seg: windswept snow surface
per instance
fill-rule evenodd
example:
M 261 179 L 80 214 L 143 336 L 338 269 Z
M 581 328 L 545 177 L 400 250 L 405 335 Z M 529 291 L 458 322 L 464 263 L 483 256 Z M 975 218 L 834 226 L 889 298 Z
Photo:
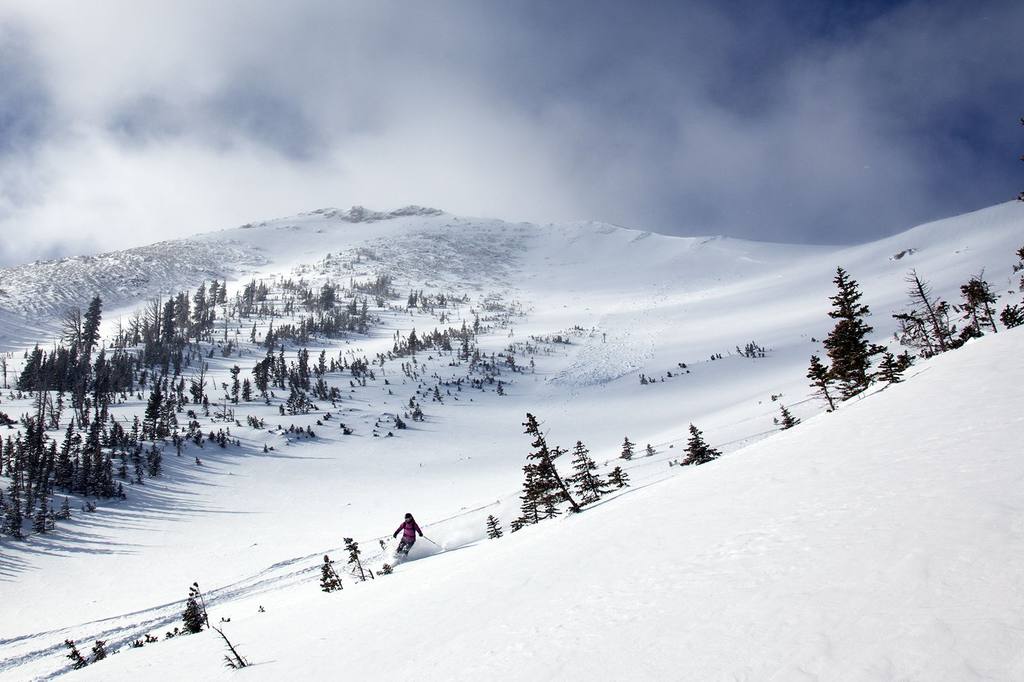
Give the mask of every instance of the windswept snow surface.
M 230 425 L 241 447 L 164 449 L 164 475 L 128 489 L 128 501 L 100 500 L 97 514 L 78 513 L 51 533 L 19 542 L 0 537 L 0 679 L 35 679 L 68 672 L 63 639 L 73 638 L 85 652 L 97 638 L 123 652 L 83 672 L 110 679 L 218 676 L 221 646 L 209 633 L 128 650 L 130 641 L 174 629 L 192 581 L 205 589 L 214 621 L 229 616 L 228 632 L 265 677 L 351 674 L 392 679 L 496 678 L 707 679 L 1019 679 L 1021 621 L 1021 467 L 1007 452 L 1020 439 L 1021 333 L 1003 332 L 911 369 L 914 379 L 826 414 L 807 391 L 806 363 L 832 325 L 827 315 L 835 267 L 842 264 L 861 285 L 878 341 L 891 343 L 892 313 L 905 307 L 905 273 L 915 267 L 940 296 L 956 301 L 960 284 L 982 270 L 1004 302 L 1021 298 L 1010 266 L 1024 234 L 1024 205 L 1014 202 L 919 227 L 879 242 L 853 247 L 807 247 L 711 238 L 674 238 L 597 223 L 539 225 L 466 218 L 415 207 L 389 212 L 326 209 L 125 252 L 0 271 L 0 350 L 16 351 L 52 340 L 62 309 L 102 295 L 106 333 L 149 299 L 227 276 L 232 297 L 249 279 L 347 283 L 389 274 L 400 297 L 372 310 L 380 321 L 365 335 L 309 342 L 309 353 L 351 358 L 388 352 L 399 335 L 490 319 L 478 343 L 483 354 L 513 352 L 524 372 L 507 372 L 504 397 L 491 385 L 430 399 L 424 389 L 467 371 L 451 354 L 420 353 L 412 380 L 392 361 L 365 387 L 335 375 L 344 397 L 307 415 L 278 416 L 283 397 L 238 406 L 236 419 L 265 418 L 266 429 Z M 605 473 L 616 462 L 624 435 L 637 444 L 638 457 L 625 465 L 634 487 L 580 516 L 552 521 L 495 542 L 480 542 L 488 513 L 508 524 L 515 516 L 528 441 L 520 427 L 528 410 L 539 417 L 552 444 L 586 443 Z M 316 583 L 323 553 L 343 563 L 342 537 L 355 537 L 375 569 L 388 557 L 380 548 L 407 510 L 442 549 L 422 540 L 393 576 L 322 595 Z M 234 363 L 247 375 L 266 350 L 247 343 L 250 320 L 230 329 L 237 353 L 209 358 L 214 400 Z M 667 466 L 682 455 L 691 421 L 728 457 L 695 470 Z M 442 310 L 405 309 L 405 296 L 418 290 L 466 297 Z M 411 396 L 421 403 L 427 419 L 387 438 L 390 416 L 406 409 Z M 774 423 L 781 401 L 806 422 L 781 436 Z M 16 417 L 31 410 L 31 399 L 1 392 L 0 410 Z M 145 399 L 132 397 L 112 409 L 123 424 L 145 409 Z M 734 351 L 753 340 L 768 350 L 765 358 L 743 358 Z M 289 424 L 316 429 L 316 440 L 288 434 Z M 15 375 L 21 354 L 7 357 Z M 339 420 L 355 429 L 343 437 Z
M 229 635 L 254 665 L 244 678 L 444 680 L 516 679 L 843 680 L 1012 680 L 1024 678 L 1024 492 L 1024 464 L 1019 445 L 1024 435 L 1024 364 L 1019 353 L 1024 334 L 1019 330 L 983 340 L 918 367 L 909 381 L 880 391 L 711 463 L 648 486 L 638 486 L 575 517 L 558 519 L 495 541 L 486 541 L 398 566 L 397 573 L 329 595 L 318 592 L 314 578 L 211 608 L 213 619 L 230 618 Z M 224 645 L 209 632 L 128 652 L 79 673 L 79 679 L 234 679 L 237 674 L 219 666 Z M 427 531 L 443 544 L 446 530 Z

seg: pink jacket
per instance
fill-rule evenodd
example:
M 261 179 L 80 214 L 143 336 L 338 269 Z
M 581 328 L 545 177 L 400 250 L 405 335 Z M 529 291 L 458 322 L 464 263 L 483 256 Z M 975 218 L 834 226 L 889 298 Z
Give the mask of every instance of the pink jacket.
M 404 521 L 395 531 L 394 535 L 397 535 L 399 531 L 403 531 L 403 539 L 408 540 L 414 540 L 416 533 L 422 536 L 422 531 L 414 520 L 410 521 Z

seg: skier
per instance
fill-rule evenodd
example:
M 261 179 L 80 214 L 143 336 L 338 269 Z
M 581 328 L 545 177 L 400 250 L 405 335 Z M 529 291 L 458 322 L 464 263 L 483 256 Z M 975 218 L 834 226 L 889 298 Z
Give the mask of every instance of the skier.
M 395 553 L 407 556 L 415 541 L 417 532 L 422 538 L 423 534 L 422 531 L 414 519 L 411 513 L 406 513 L 403 522 L 394 532 L 393 537 L 397 538 L 399 533 L 402 532 L 402 538 Z

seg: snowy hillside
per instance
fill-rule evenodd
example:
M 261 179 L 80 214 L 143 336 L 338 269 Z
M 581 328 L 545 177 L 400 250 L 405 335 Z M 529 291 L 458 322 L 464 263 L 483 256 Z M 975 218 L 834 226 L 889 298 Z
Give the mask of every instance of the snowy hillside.
M 343 657 L 347 673 L 397 679 L 561 678 L 794 679 L 952 679 L 1020 676 L 1008 639 L 1022 618 L 1014 557 L 1022 554 L 1020 473 L 1008 451 L 1020 439 L 1021 331 L 1004 329 L 910 368 L 907 382 L 852 399 L 831 415 L 807 385 L 807 365 L 833 324 L 827 314 L 837 265 L 855 277 L 872 312 L 873 340 L 899 353 L 892 314 L 908 308 L 906 274 L 914 268 L 939 296 L 957 304 L 961 285 L 982 272 L 1003 304 L 1021 302 L 1013 265 L 1024 234 L 1024 206 L 1016 202 L 929 224 L 874 243 L 850 247 L 779 245 L 710 237 L 676 238 L 599 223 L 537 225 L 460 217 L 416 206 L 389 212 L 327 209 L 133 250 L 0 270 L 0 349 L 5 350 L 0 411 L 18 422 L 5 429 L 0 486 L 9 491 L 14 437 L 28 441 L 30 416 L 43 415 L 42 449 L 71 450 L 108 468 L 105 484 L 80 483 L 81 467 L 40 499 L 56 508 L 68 498 L 72 517 L 41 533 L 26 514 L 24 540 L 0 536 L 0 679 L 35 679 L 69 672 L 65 638 L 87 651 L 97 639 L 119 654 L 75 675 L 215 678 L 221 651 L 215 633 L 162 641 L 179 624 L 187 586 L 199 581 L 214 621 L 222 618 L 259 678 L 334 676 Z M 529 443 L 522 426 L 527 411 L 538 416 L 550 444 L 586 443 L 604 476 L 621 465 L 631 484 L 575 516 L 563 516 L 494 541 L 483 541 L 488 514 L 507 528 L 517 516 Z M 53 381 L 37 358 L 53 353 L 67 307 L 85 307 L 101 298 L 104 363 L 123 368 L 117 389 L 83 391 L 74 381 L 45 392 L 18 383 Z M 374 572 L 393 556 L 391 533 L 406 511 L 413 511 L 427 535 L 392 575 L 358 585 L 346 570 L 342 594 L 319 593 L 317 580 L 324 553 L 344 565 L 343 537 L 355 538 Z M 727 456 L 704 467 L 678 467 L 692 422 Z M 779 435 L 781 404 L 805 423 Z M 633 460 L 619 458 L 625 437 L 637 445 Z M 128 645 L 147 634 L 162 639 L 134 651 Z M 125 496 L 100 492 L 109 483 Z
M 1019 634 L 1024 626 L 1024 464 L 1018 448 L 1024 433 L 1024 364 L 1020 359 L 1022 329 L 980 341 L 921 366 L 908 382 L 877 392 L 834 414 L 824 414 L 718 461 L 649 486 L 639 486 L 581 514 L 399 567 L 398 573 L 327 595 L 319 592 L 312 575 L 299 584 L 218 605 L 210 611 L 253 664 L 245 679 L 321 679 L 338 677 L 457 680 L 498 679 L 813 679 L 1014 680 L 1024 676 Z M 234 679 L 237 674 L 218 665 L 225 648 L 215 633 L 211 631 L 131 651 L 83 671 L 74 679 Z M 428 534 L 444 540 L 444 525 Z

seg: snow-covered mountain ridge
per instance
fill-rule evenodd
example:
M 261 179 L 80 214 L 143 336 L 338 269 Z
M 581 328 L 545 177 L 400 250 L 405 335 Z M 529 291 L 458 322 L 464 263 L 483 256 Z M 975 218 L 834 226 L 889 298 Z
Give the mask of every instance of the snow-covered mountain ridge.
M 717 237 L 672 237 L 595 222 L 542 225 L 456 217 L 434 208 L 410 206 L 383 213 L 356 206 L 344 211 L 331 208 L 121 251 L 0 268 L 0 350 L 23 346 L 28 338 L 52 335 L 61 314 L 70 307 L 83 307 L 93 295 L 101 295 L 108 309 L 121 309 L 192 287 L 211 278 L 235 280 L 311 267 L 332 253 L 336 264 L 362 251 L 378 264 L 369 270 L 385 271 L 423 282 L 430 280 L 527 282 L 540 280 L 551 286 L 572 287 L 582 273 L 585 286 L 630 288 L 639 284 L 692 289 L 761 275 L 784 276 L 794 263 L 815 257 L 834 263 L 841 261 L 855 274 L 861 261 L 872 264 L 879 258 L 893 259 L 894 271 L 903 271 L 946 251 L 938 260 L 942 269 L 985 257 L 984 249 L 1006 248 L 1009 224 L 1020 208 L 1011 203 L 974 213 L 970 231 L 965 232 L 959 222 L 937 221 L 871 244 L 852 247 L 813 247 L 753 242 Z M 340 277 L 360 273 L 347 264 L 330 273 Z

